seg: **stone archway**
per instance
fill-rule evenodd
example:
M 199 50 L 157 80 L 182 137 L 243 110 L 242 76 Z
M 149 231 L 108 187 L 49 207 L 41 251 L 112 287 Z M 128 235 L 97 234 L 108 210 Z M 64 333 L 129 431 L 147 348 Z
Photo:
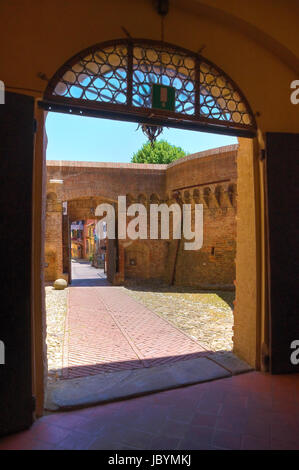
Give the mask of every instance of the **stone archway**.
M 129 80 L 126 90 L 126 104 L 110 103 L 104 100 L 94 103 L 98 100 L 88 100 L 88 98 L 75 98 L 68 94 L 72 86 L 79 85 L 70 81 L 68 75 L 61 75 L 62 72 L 71 72 L 66 67 L 75 65 L 83 57 L 83 53 L 92 54 L 101 47 L 108 48 L 119 41 L 113 41 L 95 46 L 81 53 L 70 60 L 70 64 L 66 63 L 54 76 L 49 84 L 43 100 L 38 105 L 45 110 L 72 113 L 83 115 L 144 122 L 156 125 L 167 125 L 171 127 L 208 131 L 252 138 L 256 135 L 256 125 L 254 116 L 244 96 L 230 78 L 216 66 L 202 57 L 203 63 L 209 65 L 208 69 L 202 71 L 202 76 L 205 85 L 201 89 L 200 79 L 193 82 L 193 86 L 197 91 L 193 94 L 199 98 L 194 106 L 194 116 L 187 113 L 179 113 L 175 111 L 153 110 L 148 106 L 134 106 L 131 100 L 133 91 L 133 81 Z M 256 365 L 257 351 L 256 347 L 257 337 L 254 348 L 251 356 L 247 354 L 249 350 L 242 343 L 239 349 L 241 357 L 246 359 L 250 358 L 250 363 Z M 240 110 L 248 121 L 238 122 L 241 118 L 233 119 L 233 110 L 228 107 L 240 106 Z M 59 84 L 60 77 L 66 88 L 62 96 L 54 94 L 53 83 Z M 185 54 L 190 53 L 198 64 L 198 55 L 172 45 L 164 45 Z M 159 42 L 139 40 L 142 44 L 149 43 L 151 47 L 158 46 Z M 254 325 L 249 332 L 256 336 L 258 318 Z M 213 85 L 217 85 L 217 79 L 221 96 L 217 96 L 219 92 Z M 204 105 L 209 104 L 206 117 L 204 111 Z M 240 324 L 241 337 L 246 329 Z M 107 86 L 111 83 L 107 77 L 104 81 Z M 240 337 L 239 332 L 235 330 L 235 338 Z M 131 75 L 133 78 L 133 68 L 131 63 Z M 77 81 L 79 71 L 78 69 L 75 75 Z M 108 68 L 104 72 L 109 74 Z M 249 318 L 248 324 L 253 322 Z M 126 41 L 120 40 L 123 45 Z M 110 67 L 110 75 L 113 68 Z M 104 55 L 107 59 L 106 51 Z M 124 251 L 122 257 L 124 261 Z M 93 76 L 93 80 L 97 79 Z

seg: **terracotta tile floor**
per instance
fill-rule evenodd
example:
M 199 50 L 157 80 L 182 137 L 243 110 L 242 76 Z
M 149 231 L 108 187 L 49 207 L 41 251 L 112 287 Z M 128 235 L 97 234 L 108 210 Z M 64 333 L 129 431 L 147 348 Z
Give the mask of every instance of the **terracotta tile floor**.
M 274 376 L 255 372 L 242 375 L 155 394 L 120 402 L 113 403 L 72 412 L 51 414 L 40 419 L 29 430 L 0 440 L 0 449 L 150 449 L 154 450 L 195 449 L 299 449 L 299 374 L 294 375 Z

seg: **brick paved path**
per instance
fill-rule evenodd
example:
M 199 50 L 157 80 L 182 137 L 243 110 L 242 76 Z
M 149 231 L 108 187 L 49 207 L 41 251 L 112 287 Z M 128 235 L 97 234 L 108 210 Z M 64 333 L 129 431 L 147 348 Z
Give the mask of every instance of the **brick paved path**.
M 126 294 L 122 288 L 108 286 L 104 286 L 102 279 L 100 285 L 96 287 L 93 280 L 90 287 L 82 286 L 76 287 L 70 287 L 64 352 L 64 363 L 63 378 L 69 378 L 81 377 L 100 373 L 154 366 L 186 359 L 198 357 L 205 354 L 204 348 L 185 334 Z M 98 271 L 91 267 L 82 265 L 85 275 L 88 270 L 92 270 L 89 277 Z M 77 268 L 77 279 L 81 275 Z

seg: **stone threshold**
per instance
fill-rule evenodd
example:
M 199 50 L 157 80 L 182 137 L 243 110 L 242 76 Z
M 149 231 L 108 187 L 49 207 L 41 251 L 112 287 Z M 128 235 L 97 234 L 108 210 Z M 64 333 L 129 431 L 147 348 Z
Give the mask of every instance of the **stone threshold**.
M 82 378 L 63 380 L 48 385 L 45 409 L 49 411 L 66 411 L 126 399 L 163 391 L 215 380 L 250 371 L 253 369 L 230 352 L 215 352 L 203 357 L 179 361 L 170 365 L 164 365 L 147 368 L 99 374 Z

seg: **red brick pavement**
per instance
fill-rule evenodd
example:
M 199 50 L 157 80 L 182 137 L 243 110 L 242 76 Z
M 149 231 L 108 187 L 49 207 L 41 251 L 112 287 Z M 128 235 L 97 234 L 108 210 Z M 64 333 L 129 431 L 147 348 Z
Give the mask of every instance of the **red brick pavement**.
M 63 378 L 72 378 L 98 374 L 102 372 L 110 372 L 159 365 L 200 356 L 206 352 L 202 346 L 162 318 L 134 300 L 120 288 L 114 287 L 70 287 L 69 292 L 69 300 L 65 341 Z

